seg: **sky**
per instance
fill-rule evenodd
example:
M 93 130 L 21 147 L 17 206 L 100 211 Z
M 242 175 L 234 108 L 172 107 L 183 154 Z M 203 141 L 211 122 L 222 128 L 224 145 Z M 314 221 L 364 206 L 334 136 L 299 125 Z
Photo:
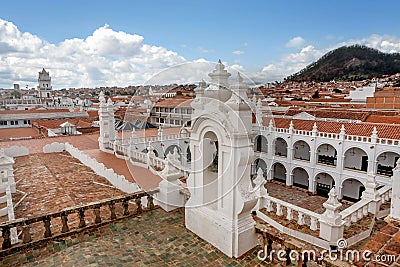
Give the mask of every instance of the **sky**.
M 188 1 L 172 0 L 138 1 L 44 0 L 38 1 L 14 0 L 2 2 L 0 10 L 0 88 L 11 88 L 14 83 L 31 87 L 36 86 L 38 73 L 43 67 L 51 73 L 53 88 L 113 86 L 122 86 L 158 83 L 164 84 L 198 82 L 201 78 L 206 78 L 211 66 L 220 59 L 227 65 L 232 73 L 239 71 L 256 83 L 279 80 L 302 69 L 329 51 L 343 45 L 361 44 L 391 53 L 400 51 L 400 17 L 398 13 L 400 1 L 347 0 L 291 1 L 280 0 L 240 1 Z

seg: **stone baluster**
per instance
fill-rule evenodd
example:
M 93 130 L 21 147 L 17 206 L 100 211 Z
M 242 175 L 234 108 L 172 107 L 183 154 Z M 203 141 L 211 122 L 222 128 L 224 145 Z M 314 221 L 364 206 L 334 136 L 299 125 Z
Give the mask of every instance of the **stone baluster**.
M 136 200 L 135 198 L 135 202 L 137 207 L 136 212 L 137 214 L 141 214 L 143 211 L 141 202 L 141 198 L 137 198 Z
M 123 210 L 123 216 L 128 216 L 130 214 L 129 209 L 129 204 L 127 200 L 126 199 L 122 202 Z
M 287 214 L 286 219 L 290 221 L 293 219 L 292 209 L 288 207 L 287 208 Z
M 147 209 L 154 209 L 154 205 L 153 198 L 151 195 L 148 195 L 147 198 Z
M 368 206 L 367 205 L 363 207 L 362 210 L 363 216 L 367 216 L 368 214 Z
M 109 206 L 110 212 L 110 220 L 114 220 L 116 219 L 115 206 L 114 202 L 110 202 L 108 206 Z
M 357 222 L 358 218 L 357 220 L 357 212 L 353 212 L 350 216 L 351 216 L 351 222 Z
M 351 224 L 351 219 L 349 215 L 348 217 L 347 217 L 343 220 L 345 220 L 345 226 L 349 227 Z
M 270 201 L 268 198 L 266 208 L 267 212 L 272 212 L 273 210 L 271 199 Z
M 363 218 L 363 209 L 361 208 L 357 210 L 357 220 L 359 220 Z
M 11 248 L 11 238 L 10 229 L 7 225 L 7 227 L 2 228 L 2 234 L 3 240 L 2 247 L 3 251 L 5 249 Z
M 278 216 L 282 216 L 283 212 L 282 214 L 282 208 L 281 204 L 277 203 L 276 206 L 277 211 L 276 209 L 276 215 Z
M 101 223 L 102 219 L 101 221 L 100 210 L 100 206 L 98 205 L 97 204 L 94 208 L 93 213 L 94 211 L 95 219 L 95 224 L 97 224 Z
M 28 243 L 32 241 L 31 235 L 30 232 L 30 226 L 28 225 L 24 225 L 22 229 L 22 239 L 23 243 Z
M 61 218 L 62 226 L 61 233 L 65 233 L 69 231 L 68 222 L 68 218 L 66 213 L 65 212 L 61 214 Z
M 49 216 L 45 216 L 47 217 L 43 217 L 43 221 L 45 229 L 44 238 L 47 238 L 52 236 L 51 227 L 50 229 L 51 221 L 51 220 Z
M 306 224 L 305 223 L 304 219 L 304 215 L 303 213 L 299 211 L 298 213 L 298 217 L 297 224 L 302 225 Z
M 80 209 L 78 210 L 79 218 L 79 223 L 78 227 L 81 228 L 85 227 L 86 225 L 85 218 L 84 209 Z
M 311 217 L 310 229 L 314 231 L 316 231 L 318 228 L 318 223 L 317 225 L 318 219 L 314 217 Z

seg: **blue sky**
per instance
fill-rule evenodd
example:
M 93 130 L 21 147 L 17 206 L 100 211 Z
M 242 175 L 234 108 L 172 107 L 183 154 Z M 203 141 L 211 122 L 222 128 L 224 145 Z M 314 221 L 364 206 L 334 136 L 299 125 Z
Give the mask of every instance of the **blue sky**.
M 4 1 L 0 10 L 0 19 L 14 25 L 20 33 L 28 33 L 37 38 L 42 42 L 36 49 L 51 45 L 56 46 L 54 54 L 63 54 L 61 44 L 70 39 L 85 40 L 107 24 L 106 28 L 115 33 L 121 32 L 142 37 L 141 43 L 171 51 L 176 53 L 173 58 L 163 59 L 159 62 L 153 62 L 155 72 L 166 66 L 203 59 L 214 62 L 220 58 L 229 65 L 233 65 L 250 76 L 263 81 L 278 79 L 305 66 L 326 52 L 343 44 L 362 43 L 387 52 L 400 52 L 399 38 L 400 34 L 399 1 L 222 1 L 87 1 L 65 0 L 19 1 Z M 69 80 L 67 71 L 61 71 L 62 64 L 52 66 L 52 62 L 59 60 L 59 56 L 48 56 L 45 52 L 37 53 L 31 52 L 25 59 L 23 53 L 11 54 L 9 50 L 0 48 L 0 62 L 10 66 L 6 69 L 0 69 L 0 87 L 7 86 L 7 79 L 14 79 L 9 84 L 19 81 L 26 82 L 36 79 L 37 68 L 42 65 L 61 77 L 59 86 L 95 86 L 110 82 L 119 83 L 125 85 L 143 82 L 145 77 L 141 77 L 139 60 L 124 63 L 137 65 L 124 69 L 137 72 L 137 76 L 126 80 L 110 80 L 107 75 L 112 75 L 98 65 L 106 59 L 104 68 L 109 67 L 123 57 L 128 58 L 130 53 L 114 55 L 109 53 L 95 54 L 100 57 L 89 66 L 82 65 L 79 73 L 71 74 Z M 15 57 L 20 58 L 33 74 L 16 72 L 10 64 Z M 74 55 L 85 52 L 69 49 L 65 56 L 68 63 Z M 151 65 L 146 65 L 143 69 L 147 76 L 151 74 Z M 78 75 L 86 75 L 84 79 L 76 82 L 71 81 Z M 150 56 L 142 49 L 140 53 L 142 58 Z M 159 55 L 152 54 L 151 58 L 160 57 L 166 51 L 160 51 Z M 8 42 L 7 47 L 12 46 L 16 40 Z M 32 58 L 36 55 L 38 59 L 36 63 Z M 124 36 L 118 39 L 123 43 Z M 114 47 L 121 42 L 114 42 Z M 10 72 L 10 76 L 3 73 Z

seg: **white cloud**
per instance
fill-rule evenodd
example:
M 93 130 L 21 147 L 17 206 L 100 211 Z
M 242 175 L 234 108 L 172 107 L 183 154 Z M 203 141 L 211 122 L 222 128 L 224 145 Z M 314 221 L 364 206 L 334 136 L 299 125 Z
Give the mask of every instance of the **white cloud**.
M 36 85 L 37 73 L 43 67 L 49 70 L 52 77 L 54 88 L 118 85 L 125 86 L 132 84 L 142 84 L 155 73 L 165 68 L 186 62 L 185 58 L 172 51 L 160 46 L 155 46 L 144 43 L 144 39 L 141 35 L 127 33 L 119 31 L 115 31 L 106 25 L 95 30 L 93 34 L 84 39 L 77 38 L 64 40 L 58 44 L 49 43 L 30 33 L 23 33 L 11 22 L 0 20 L 0 87 L 10 88 L 13 82 L 19 82 L 24 88 L 26 83 L 31 87 Z
M 302 37 L 298 36 L 297 36 L 293 38 L 286 43 L 286 47 L 291 48 L 301 48 L 306 42 Z
M 213 50 L 205 49 L 201 47 L 198 47 L 198 51 L 202 53 L 209 53 L 213 52 Z
M 236 50 L 232 52 L 233 54 L 237 55 L 241 55 L 245 53 L 244 51 L 240 50 Z
M 329 47 L 318 49 L 311 45 L 302 48 L 299 52 L 283 55 L 280 61 L 267 64 L 262 70 L 251 75 L 252 79 L 258 82 L 281 80 L 286 77 L 299 71 L 308 65 L 315 61 L 328 52 L 341 46 L 359 44 L 374 48 L 387 53 L 400 53 L 400 38 L 394 36 L 373 34 L 365 38 L 357 39 L 353 39 L 343 42 L 337 43 Z
M 394 36 L 388 35 L 381 35 L 373 34 L 365 38 L 359 39 L 349 40 L 340 44 L 341 45 L 345 45 L 358 44 L 365 45 L 369 47 L 377 49 L 383 52 L 390 53 L 400 53 L 400 38 Z
M 164 47 L 147 44 L 142 36 L 114 30 L 107 25 L 98 28 L 89 37 L 68 39 L 57 44 L 49 43 L 30 33 L 22 33 L 13 23 L 0 19 L 0 87 L 9 88 L 15 83 L 20 83 L 23 88 L 27 83 L 31 87 L 36 86 L 37 80 L 37 73 L 44 67 L 50 71 L 54 88 L 75 87 L 118 86 L 158 83 L 163 84 L 196 82 L 203 78 L 208 78 L 207 74 L 214 68 L 215 63 L 211 63 L 201 58 L 197 60 L 189 61 L 177 53 Z M 283 55 L 279 61 L 267 63 L 260 71 L 248 74 L 253 80 L 261 82 L 281 80 L 285 77 L 298 71 L 319 58 L 327 52 L 343 45 L 362 44 L 378 49 L 384 52 L 400 52 L 400 38 L 394 36 L 380 35 L 372 35 L 365 38 L 345 41 L 326 48 L 317 48 L 311 44 L 306 46 L 303 38 L 297 36 L 287 43 L 302 49 L 293 53 Z M 237 59 L 229 69 L 232 74 L 238 71 L 245 72 L 244 68 Z M 207 53 L 212 51 L 198 47 L 199 52 Z M 244 51 L 237 50 L 231 53 L 240 54 Z

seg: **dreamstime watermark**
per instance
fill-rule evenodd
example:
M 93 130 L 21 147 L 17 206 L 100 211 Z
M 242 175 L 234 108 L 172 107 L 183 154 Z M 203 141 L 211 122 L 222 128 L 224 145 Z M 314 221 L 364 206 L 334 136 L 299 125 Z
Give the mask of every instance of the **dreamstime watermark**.
M 372 262 L 391 263 L 396 261 L 396 255 L 387 254 L 375 255 L 371 250 L 365 250 L 361 251 L 352 249 L 347 249 L 347 241 L 344 239 L 338 239 L 336 249 L 326 250 L 320 250 L 306 249 L 301 251 L 285 249 L 280 249 L 276 250 L 272 249 L 268 249 L 267 245 L 262 249 L 258 251 L 257 258 L 261 261 L 267 261 L 271 262 L 275 261 L 292 262 L 297 262 L 301 261 L 305 262 L 310 261 L 320 262 L 324 260 L 333 261 L 358 262 L 360 261 L 367 262 Z

